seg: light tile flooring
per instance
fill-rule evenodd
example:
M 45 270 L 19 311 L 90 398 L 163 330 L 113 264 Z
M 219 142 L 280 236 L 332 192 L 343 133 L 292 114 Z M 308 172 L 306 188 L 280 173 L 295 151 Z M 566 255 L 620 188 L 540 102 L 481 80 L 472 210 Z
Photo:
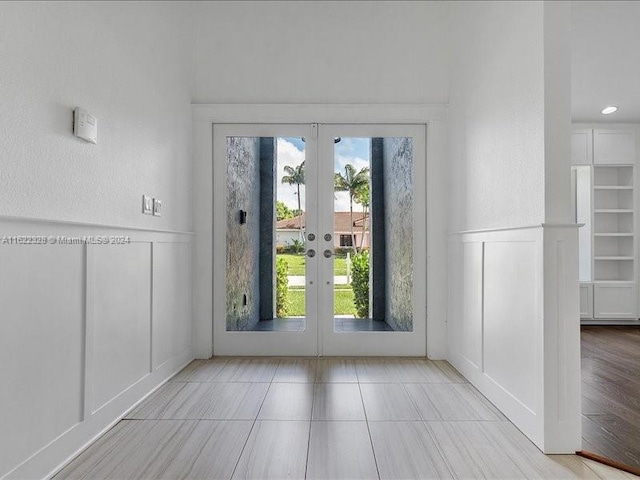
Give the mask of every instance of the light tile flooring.
M 121 479 L 178 478 L 207 479 L 419 479 L 628 479 L 636 477 L 575 456 L 545 456 L 489 402 L 447 363 L 422 359 L 338 358 L 216 358 L 206 361 L 195 361 L 141 404 L 66 467 L 54 478 Z

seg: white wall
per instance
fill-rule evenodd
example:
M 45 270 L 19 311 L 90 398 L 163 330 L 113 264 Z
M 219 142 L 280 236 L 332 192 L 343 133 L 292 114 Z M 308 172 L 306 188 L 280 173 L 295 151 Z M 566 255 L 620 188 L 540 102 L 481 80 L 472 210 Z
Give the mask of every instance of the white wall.
M 446 44 L 447 2 L 386 2 L 358 1 L 270 2 L 254 1 L 250 2 L 202 2 L 196 6 L 196 26 L 194 103 L 373 103 L 446 103 L 448 95 L 448 64 Z
M 187 10 L 167 3 L 41 2 L 4 2 L 0 7 L 0 52 L 2 63 L 0 98 L 0 128 L 2 132 L 0 166 L 0 214 L 172 230 L 191 229 L 190 202 L 191 171 L 189 167 L 191 146 L 190 75 L 189 41 L 186 35 Z M 84 107 L 98 118 L 98 145 L 94 146 L 71 136 L 72 109 L 76 106 Z M 164 199 L 165 212 L 161 218 L 140 215 L 142 193 Z
M 450 200 L 452 206 L 451 231 L 457 231 L 539 224 L 544 220 L 544 110 L 542 5 L 531 2 L 456 2 L 452 9 L 452 53 L 450 111 L 450 154 L 453 167 Z
M 428 256 L 428 352 L 434 358 L 445 358 L 446 286 L 446 214 L 441 207 L 446 201 L 446 128 L 439 113 L 436 118 L 423 115 L 430 105 L 445 106 L 449 98 L 448 2 L 380 2 L 366 1 L 258 2 L 200 2 L 195 5 L 194 50 L 195 76 L 193 102 L 197 104 L 218 104 L 202 110 L 194 109 L 195 158 L 194 213 L 196 235 L 195 334 L 196 356 L 211 356 L 212 292 L 211 159 L 211 122 L 230 123 L 277 122 L 358 123 L 366 122 L 417 123 L 429 117 L 427 180 L 429 230 L 427 242 Z M 396 115 L 393 108 L 351 109 L 352 104 L 401 104 Z M 265 104 L 257 109 L 243 104 Z M 415 108 L 416 116 L 405 114 Z
M 449 200 L 450 223 L 449 262 L 448 359 L 546 453 L 570 453 L 580 448 L 579 333 L 577 266 L 577 228 L 569 224 L 570 196 L 569 124 L 570 118 L 569 6 L 563 2 L 456 2 L 452 8 L 452 67 L 449 136 L 451 190 Z
M 168 3 L 4 2 L 0 6 L 0 186 L 0 237 L 15 235 L 117 235 L 131 237 L 128 245 L 0 245 L 0 375 L 6 395 L 0 396 L 0 478 L 43 478 L 191 359 L 191 161 L 190 54 L 188 10 Z M 71 135 L 72 107 L 82 106 L 98 117 L 98 145 L 86 144 Z M 141 197 L 144 192 L 162 199 L 166 208 L 162 218 L 141 215 Z

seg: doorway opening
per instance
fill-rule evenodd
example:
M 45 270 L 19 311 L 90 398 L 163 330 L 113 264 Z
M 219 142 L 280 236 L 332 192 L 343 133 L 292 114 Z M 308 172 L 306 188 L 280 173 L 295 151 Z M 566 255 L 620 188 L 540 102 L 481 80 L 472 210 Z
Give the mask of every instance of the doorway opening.
M 216 137 L 219 154 L 224 152 L 223 168 L 216 162 L 223 181 L 215 187 L 224 190 L 224 236 L 224 250 L 213 248 L 225 257 L 224 288 L 225 313 L 221 333 L 234 341 L 241 335 L 276 346 L 301 340 L 309 354 L 323 353 L 329 344 L 350 355 L 349 344 L 357 345 L 363 338 L 336 339 L 343 334 L 398 334 L 424 336 L 426 325 L 422 315 L 417 316 L 420 327 L 415 329 L 416 301 L 414 242 L 425 237 L 415 232 L 426 228 L 425 221 L 415 213 L 416 175 L 424 172 L 424 162 L 416 162 L 416 153 L 424 155 L 424 127 L 409 129 L 411 134 L 361 135 L 357 126 L 286 126 L 279 131 L 277 126 L 244 126 L 229 126 Z M 372 345 L 389 343 L 379 337 L 370 341 Z M 414 341 L 421 344 L 420 351 L 426 349 L 426 338 Z M 392 341 L 401 349 L 402 339 Z M 427 276 L 422 268 L 417 276 Z M 406 125 L 395 130 L 407 130 Z

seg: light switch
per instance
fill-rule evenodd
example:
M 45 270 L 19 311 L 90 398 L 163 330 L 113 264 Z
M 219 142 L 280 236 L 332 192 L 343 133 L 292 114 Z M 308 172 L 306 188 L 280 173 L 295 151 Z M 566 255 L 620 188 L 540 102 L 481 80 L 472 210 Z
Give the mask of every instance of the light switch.
M 162 201 L 159 199 L 153 199 L 153 215 L 156 216 L 161 216 L 162 214 Z
M 143 199 L 142 212 L 144 214 L 149 215 L 153 214 L 153 198 L 147 195 L 143 195 Z

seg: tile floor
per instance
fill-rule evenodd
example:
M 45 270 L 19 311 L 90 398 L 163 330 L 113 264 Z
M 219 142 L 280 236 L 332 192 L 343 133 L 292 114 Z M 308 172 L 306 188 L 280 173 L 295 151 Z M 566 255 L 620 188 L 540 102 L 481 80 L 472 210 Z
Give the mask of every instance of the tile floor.
M 544 456 L 501 413 L 447 363 L 422 359 L 338 358 L 231 358 L 194 361 L 147 399 L 61 471 L 55 480 L 78 478 L 97 479 L 167 478 L 218 479 L 450 479 L 630 479 L 634 476 L 572 455 Z

